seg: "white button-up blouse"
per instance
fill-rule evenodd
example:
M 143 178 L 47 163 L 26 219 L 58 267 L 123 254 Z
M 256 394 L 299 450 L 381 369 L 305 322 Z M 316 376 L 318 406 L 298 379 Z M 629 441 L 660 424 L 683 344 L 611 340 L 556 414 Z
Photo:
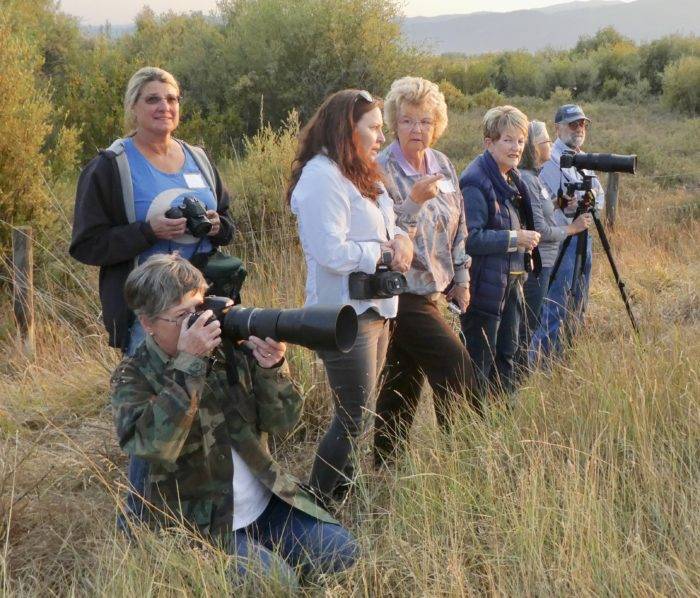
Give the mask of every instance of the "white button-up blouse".
M 306 305 L 324 304 L 329 305 L 351 304 L 359 315 L 370 309 L 374 309 L 385 318 L 395 317 L 398 306 L 398 297 L 383 299 L 353 300 L 349 298 L 348 275 L 353 272 L 374 273 L 380 257 L 380 244 L 405 233 L 395 225 L 394 203 L 385 191 L 374 201 L 363 196 L 353 183 L 343 175 L 336 163 L 326 156 L 319 154 L 306 163 L 292 194 L 290 207 L 297 218 L 299 234 L 307 265 Z

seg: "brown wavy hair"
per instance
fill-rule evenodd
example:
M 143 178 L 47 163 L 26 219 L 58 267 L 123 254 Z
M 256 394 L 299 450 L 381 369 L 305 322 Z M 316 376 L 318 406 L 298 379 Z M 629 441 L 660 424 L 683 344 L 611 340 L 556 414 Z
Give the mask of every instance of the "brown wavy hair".
M 306 163 L 318 154 L 323 153 L 336 163 L 345 177 L 353 183 L 363 196 L 376 200 L 381 193 L 381 174 L 377 162 L 362 157 L 357 150 L 359 144 L 355 126 L 364 114 L 376 108 L 383 109 L 383 100 L 376 98 L 369 102 L 361 95 L 362 91 L 358 89 L 348 89 L 339 91 L 327 97 L 300 132 L 298 149 L 292 165 L 291 179 L 287 189 L 286 198 L 289 202 Z

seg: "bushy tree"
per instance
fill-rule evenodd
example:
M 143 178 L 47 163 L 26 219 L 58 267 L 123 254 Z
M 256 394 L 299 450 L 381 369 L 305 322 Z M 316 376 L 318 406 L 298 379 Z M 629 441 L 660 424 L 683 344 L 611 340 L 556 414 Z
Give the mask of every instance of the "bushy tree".
M 694 56 L 686 56 L 668 65 L 664 72 L 663 81 L 663 100 L 671 108 L 683 111 L 693 117 L 700 113 L 700 57 Z
M 16 225 L 31 223 L 42 229 L 50 220 L 47 208 L 49 200 L 47 190 L 55 178 L 51 160 L 65 167 L 73 163 L 72 151 L 75 147 L 75 139 L 72 130 L 61 127 L 56 128 L 50 96 L 50 87 L 41 72 L 43 63 L 42 46 L 33 26 L 38 6 L 22 0 L 4 2 L 4 10 L 0 15 L 0 38 L 2 45 L 0 52 L 0 160 L 0 215 L 5 224 Z M 11 231 L 8 226 L 0 226 L 0 251 L 7 250 Z
M 237 75 L 238 79 L 233 84 L 247 130 L 254 130 L 260 125 L 260 117 L 275 124 L 280 123 L 291 109 L 298 109 L 303 122 L 328 94 L 339 89 L 351 87 L 365 88 L 376 94 L 385 94 L 395 77 L 423 72 L 418 53 L 405 47 L 397 19 L 399 13 L 398 4 L 392 0 L 367 0 L 363 2 L 352 0 L 225 0 L 220 4 L 224 20 L 224 72 Z
M 657 94 L 662 91 L 664 69 L 668 64 L 686 55 L 700 56 L 700 39 L 694 36 L 684 37 L 672 35 L 651 42 L 640 48 L 640 76 L 648 80 L 651 93 Z
M 595 89 L 602 92 L 602 97 L 606 99 L 613 97 L 622 86 L 636 83 L 639 79 L 640 63 L 639 54 L 635 45 L 630 42 L 620 42 L 607 46 L 601 47 L 591 54 L 590 58 L 597 67 L 597 72 Z M 612 87 L 617 87 L 616 92 L 611 94 L 607 92 Z
M 578 41 L 572 52 L 573 55 L 584 55 L 607 47 L 611 47 L 617 44 L 624 43 L 629 43 L 632 41 L 618 32 L 612 27 L 605 27 L 596 32 L 593 36 L 582 36 Z
M 498 69 L 496 63 L 495 56 L 487 56 L 471 59 L 468 64 L 464 78 L 464 87 L 461 89 L 467 94 L 476 94 L 486 89 L 495 85 L 495 79 Z
M 443 80 L 439 82 L 439 87 L 445 98 L 447 106 L 453 110 L 464 111 L 468 110 L 472 104 L 469 97 L 467 96 L 451 82 L 447 80 Z
M 508 95 L 522 95 L 535 96 L 539 94 L 544 86 L 544 75 L 540 62 L 530 53 L 522 51 L 516 52 L 506 52 L 500 55 L 496 62 L 495 86 L 499 91 Z

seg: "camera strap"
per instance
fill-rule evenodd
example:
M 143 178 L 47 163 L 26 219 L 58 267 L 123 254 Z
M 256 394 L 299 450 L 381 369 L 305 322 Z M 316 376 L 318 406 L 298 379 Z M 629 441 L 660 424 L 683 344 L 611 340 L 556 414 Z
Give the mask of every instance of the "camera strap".
M 239 377 L 237 367 L 237 360 L 233 343 L 228 340 L 224 339 L 221 345 L 225 360 L 225 368 L 228 384 L 233 387 L 239 383 Z

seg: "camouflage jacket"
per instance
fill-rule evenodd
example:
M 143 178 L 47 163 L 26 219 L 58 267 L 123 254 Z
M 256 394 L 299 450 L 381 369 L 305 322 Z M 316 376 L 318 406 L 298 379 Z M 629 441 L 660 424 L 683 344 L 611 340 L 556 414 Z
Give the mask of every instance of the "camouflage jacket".
M 233 464 L 231 448 L 235 449 L 256 477 L 274 494 L 289 504 L 321 520 L 335 522 L 333 518 L 315 503 L 312 497 L 293 476 L 284 472 L 271 456 L 267 441 L 268 433 L 282 433 L 290 430 L 298 420 L 303 400 L 290 379 L 286 362 L 277 368 L 263 369 L 252 357 L 235 350 L 239 383 L 229 386 L 223 359 L 209 360 L 181 352 L 172 359 L 164 353 L 150 336 L 146 340 L 131 358 L 125 358 L 113 373 L 111 383 L 111 400 L 120 447 L 129 454 L 147 459 L 151 465 L 145 498 L 151 506 L 151 516 L 161 524 L 183 519 L 204 535 L 226 534 L 233 522 Z

